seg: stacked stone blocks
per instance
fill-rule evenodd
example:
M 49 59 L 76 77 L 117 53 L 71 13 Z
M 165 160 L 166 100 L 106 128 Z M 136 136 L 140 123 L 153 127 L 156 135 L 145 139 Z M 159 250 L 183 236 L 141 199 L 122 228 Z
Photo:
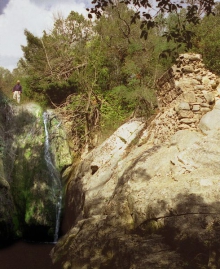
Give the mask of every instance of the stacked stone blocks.
M 192 54 L 181 54 L 174 65 L 157 81 L 157 88 L 158 104 L 160 113 L 157 116 L 154 122 L 155 127 L 154 137 L 155 143 L 163 141 L 178 130 L 187 129 L 198 130 L 197 127 L 202 116 L 212 109 L 217 99 L 219 99 L 220 87 L 218 87 L 219 83 L 219 80 L 217 76 L 205 68 L 200 54 L 190 53 Z

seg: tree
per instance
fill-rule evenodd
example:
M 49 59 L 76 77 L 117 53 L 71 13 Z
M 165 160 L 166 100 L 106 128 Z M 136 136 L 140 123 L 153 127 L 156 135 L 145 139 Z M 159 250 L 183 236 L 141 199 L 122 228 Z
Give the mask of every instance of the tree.
M 147 39 L 149 32 L 149 30 L 158 26 L 156 18 L 162 14 L 179 14 L 183 7 L 186 11 L 186 15 L 184 20 L 180 21 L 175 25 L 175 29 L 171 31 L 165 33 L 168 41 L 172 39 L 176 42 L 181 44 L 185 43 L 186 49 L 192 48 L 192 43 L 191 41 L 194 34 L 190 29 L 186 29 L 185 25 L 192 24 L 194 25 L 199 23 L 201 18 L 204 14 L 208 15 L 213 13 L 213 9 L 215 4 L 214 0 L 183 0 L 179 1 L 165 0 L 156 0 L 157 4 L 151 3 L 151 1 L 147 0 L 93 0 L 92 3 L 95 6 L 87 10 L 89 11 L 88 17 L 92 18 L 95 13 L 97 18 L 100 18 L 108 6 L 114 7 L 117 6 L 118 2 L 123 3 L 127 5 L 132 6 L 135 12 L 131 19 L 131 22 L 134 23 L 138 20 L 142 21 L 140 26 L 141 30 L 141 37 Z
M 44 37 L 45 49 L 46 51 L 46 46 L 49 53 L 47 63 L 57 80 L 66 80 L 69 78 L 73 71 L 83 67 L 86 63 L 83 57 L 78 57 L 79 53 L 82 56 L 82 53 L 79 52 L 85 47 L 86 43 L 91 36 L 91 23 L 87 20 L 81 15 L 76 12 L 71 11 L 68 17 L 65 19 L 60 16 L 55 21 L 53 30 L 48 34 L 44 33 Z
M 11 97 L 12 95 L 12 88 L 14 85 L 13 86 L 14 80 L 14 78 L 12 74 L 9 70 L 2 67 L 0 67 L 0 89 L 6 96 Z
M 102 59 L 102 75 L 98 80 L 99 87 L 102 89 L 102 94 L 104 101 L 101 108 L 101 119 L 102 131 L 111 128 L 112 131 L 119 126 L 125 119 L 131 116 L 134 111 L 141 110 L 141 116 L 149 114 L 152 109 L 152 105 L 155 101 L 153 90 L 155 78 L 155 67 L 158 66 L 158 58 L 159 52 L 156 48 L 158 44 L 166 42 L 157 42 L 157 34 L 154 30 L 149 31 L 150 38 L 147 40 L 139 38 L 141 33 L 140 27 L 140 23 L 132 24 L 130 18 L 135 12 L 122 3 L 118 3 L 114 9 L 107 7 L 103 13 L 103 16 L 95 22 L 96 43 L 97 49 L 93 47 L 92 51 L 102 51 L 98 59 Z M 159 37 L 161 41 L 164 37 Z
M 219 75 L 220 75 L 220 48 L 219 44 L 220 34 L 220 4 L 218 4 L 215 8 L 215 16 L 211 15 L 209 18 L 205 16 L 202 20 L 200 25 L 196 26 L 194 30 L 196 33 L 196 38 L 194 38 L 193 43 L 193 50 L 203 55 L 203 60 L 209 70 Z
M 50 33 L 44 32 L 41 38 L 35 36 L 25 29 L 25 33 L 27 40 L 27 46 L 21 46 L 24 53 L 24 58 L 19 61 L 28 74 L 27 82 L 29 89 L 29 95 L 42 102 L 47 102 L 51 101 L 57 103 L 61 103 L 70 94 L 76 91 L 77 86 L 71 78 L 73 72 L 83 67 L 86 63 L 82 53 L 81 52 L 85 46 L 90 32 L 90 25 L 91 23 L 82 16 L 77 13 L 72 11 L 66 19 L 65 19 L 60 16 L 55 20 L 54 27 Z
M 96 134 L 104 130 L 113 131 L 126 119 L 133 116 L 149 116 L 156 105 L 154 86 L 157 77 L 163 72 L 166 62 L 158 58 L 162 50 L 172 49 L 173 43 L 166 44 L 164 34 L 168 28 L 168 18 L 159 14 L 155 22 L 157 28 L 148 28 L 148 38 L 140 39 L 142 22 L 137 20 L 135 24 L 130 20 L 136 12 L 123 3 L 115 2 L 114 8 L 107 6 L 100 19 L 93 22 L 87 20 L 77 13 L 73 12 L 65 19 L 60 16 L 56 18 L 53 29 L 49 32 L 44 31 L 43 37 L 36 37 L 26 29 L 27 46 L 22 47 L 24 54 L 24 58 L 20 60 L 20 64 L 26 71 L 26 79 L 29 95 L 41 102 L 48 102 L 57 108 L 64 122 L 68 122 L 68 132 L 74 139 L 76 152 L 86 146 L 88 149 L 95 146 Z M 170 26 L 174 20 L 170 17 Z

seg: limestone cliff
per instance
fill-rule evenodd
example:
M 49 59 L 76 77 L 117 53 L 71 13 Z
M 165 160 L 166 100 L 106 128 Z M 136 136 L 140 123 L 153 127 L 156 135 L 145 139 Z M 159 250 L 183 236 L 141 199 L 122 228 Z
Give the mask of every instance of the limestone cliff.
M 53 241 L 56 228 L 57 216 L 57 208 L 58 198 L 62 196 L 62 185 L 61 181 L 62 175 L 66 168 L 72 164 L 72 160 L 66 137 L 59 120 L 53 112 L 47 110 L 47 126 L 45 126 L 43 115 L 43 109 L 38 105 L 34 103 L 23 104 L 18 106 L 6 102 L 5 105 L 1 104 L 2 113 L 2 117 L 0 122 L 1 132 L 0 136 L 1 140 L 0 173 L 1 173 L 0 186 L 1 191 L 0 194 L 1 203 L 0 210 L 0 242 L 7 241 L 14 238 L 21 237 L 32 241 Z M 48 135 L 48 146 L 51 157 L 50 163 L 51 169 L 48 166 L 48 162 L 45 149 L 45 142 Z M 46 128 L 48 128 L 46 137 Z
M 69 199 L 66 205 L 71 212 L 71 221 L 68 232 L 59 240 L 52 253 L 53 262 L 62 262 L 62 268 L 67 269 L 105 268 L 126 269 L 167 268 L 171 269 L 192 268 L 220 268 L 220 186 L 219 182 L 220 174 L 220 119 L 219 82 L 218 78 L 204 67 L 201 56 L 196 54 L 182 54 L 174 66 L 158 80 L 158 95 L 159 111 L 148 125 L 143 119 L 133 119 L 122 126 L 107 140 L 88 154 L 77 167 L 68 187 Z
M 12 162 L 8 161 L 6 153 L 5 155 L 6 149 L 8 144 L 6 142 L 10 136 L 9 127 L 9 119 L 11 115 L 11 109 L 6 105 L 4 95 L 0 93 L 0 247 L 6 244 L 10 241 L 15 237 L 15 224 L 13 220 L 13 216 L 15 215 L 15 207 L 11 190 L 9 175 L 12 168 Z

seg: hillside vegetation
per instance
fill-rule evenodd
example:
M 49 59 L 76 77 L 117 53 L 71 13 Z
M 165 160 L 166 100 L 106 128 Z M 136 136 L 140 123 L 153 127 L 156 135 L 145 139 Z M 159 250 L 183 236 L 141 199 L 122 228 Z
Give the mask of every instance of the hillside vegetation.
M 0 68 L 0 89 L 10 98 L 13 84 L 19 78 L 23 87 L 22 103 L 33 99 L 46 107 L 56 108 L 64 122 L 68 122 L 68 134 L 75 139 L 77 149 L 81 152 L 85 147 L 92 150 L 98 141 L 102 141 L 128 119 L 134 117 L 148 117 L 152 115 L 157 107 L 155 82 L 174 62 L 178 55 L 187 49 L 202 54 L 204 62 L 210 70 L 216 74 L 220 74 L 219 56 L 218 52 L 219 48 L 218 42 L 220 30 L 219 17 L 219 4 L 215 8 L 215 17 L 211 14 L 207 17 L 204 12 L 211 13 L 208 9 L 213 3 L 207 4 L 204 0 L 203 7 L 199 0 L 185 9 L 179 5 L 162 5 L 164 1 L 159 1 L 160 12 L 154 19 L 150 18 L 146 21 L 146 13 L 139 21 L 134 10 L 130 9 L 127 4 L 114 1 L 114 9 L 110 3 L 107 7 L 102 0 L 103 4 L 102 16 L 95 20 L 88 19 L 72 10 L 66 19 L 60 15 L 55 18 L 53 28 L 49 31 L 44 31 L 41 37 L 34 36 L 27 28 L 24 33 L 28 44 L 22 47 L 24 57 L 20 59 L 16 69 L 11 73 L 4 68 Z

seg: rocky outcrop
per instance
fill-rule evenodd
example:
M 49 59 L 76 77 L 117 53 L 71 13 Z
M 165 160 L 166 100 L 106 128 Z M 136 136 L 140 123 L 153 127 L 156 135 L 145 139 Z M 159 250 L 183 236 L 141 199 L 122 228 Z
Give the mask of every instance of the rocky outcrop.
M 7 118 L 10 116 L 10 110 L 7 105 L 4 104 L 4 97 L 0 92 L 0 98 L 2 103 L 0 106 L 0 247 L 6 243 L 10 242 L 15 236 L 15 232 L 13 220 L 13 217 L 15 213 L 15 208 L 10 185 L 8 180 L 8 176 L 11 166 L 10 161 L 7 166 L 6 161 L 7 159 L 5 155 L 5 151 L 6 147 L 5 141 L 9 135 L 8 130 Z
M 47 110 L 48 115 L 49 119 L 49 126 L 50 138 L 50 146 L 51 152 L 53 156 L 55 166 L 61 174 L 61 176 L 66 174 L 65 172 L 66 168 L 70 167 L 71 166 L 73 161 L 71 152 L 70 151 L 68 140 L 62 121 L 59 117 L 54 110 Z
M 57 207 L 58 199 L 62 194 L 62 189 L 61 178 L 67 167 L 73 164 L 66 137 L 58 118 L 54 113 L 48 111 L 47 116 L 47 127 L 43 117 L 43 111 L 41 107 L 34 103 L 28 103 L 24 105 L 16 106 L 8 104 L 8 109 L 10 113 L 6 114 L 4 121 L 1 122 L 1 127 L 4 128 L 4 137 L 2 141 L 4 148 L 2 155 L 3 162 L 0 161 L 2 177 L 0 181 L 0 187 L 2 191 L 0 195 L 2 199 L 0 211 L 4 217 L 4 224 L 8 230 L 12 227 L 9 233 L 12 237 L 21 237 L 32 241 L 53 241 L 57 223 Z M 46 129 L 48 134 L 48 152 L 45 151 Z M 50 159 L 45 155 L 50 153 Z M 9 220 L 5 222 L 7 215 Z M 5 231 L 2 227 L 1 232 Z
M 219 180 L 220 172 L 219 160 L 220 154 L 220 127 L 217 119 L 219 114 L 218 85 L 218 78 L 204 68 L 200 54 L 184 54 L 179 57 L 177 64 L 158 81 L 158 98 L 160 111 L 148 126 L 140 119 L 130 121 L 122 126 L 106 141 L 87 155 L 76 169 L 68 186 L 69 194 L 68 206 L 72 209 L 72 225 L 66 235 L 62 237 L 52 251 L 53 262 L 61 262 L 64 269 L 107 268 L 127 269 L 186 268 L 196 269 L 203 268 L 215 269 L 220 267 L 220 204 Z
M 10 242 L 15 236 L 14 225 L 13 220 L 13 216 L 15 212 L 15 208 L 12 195 L 10 186 L 7 180 L 6 173 L 5 175 L 4 162 L 2 156 L 0 158 L 0 247 L 6 243 Z

